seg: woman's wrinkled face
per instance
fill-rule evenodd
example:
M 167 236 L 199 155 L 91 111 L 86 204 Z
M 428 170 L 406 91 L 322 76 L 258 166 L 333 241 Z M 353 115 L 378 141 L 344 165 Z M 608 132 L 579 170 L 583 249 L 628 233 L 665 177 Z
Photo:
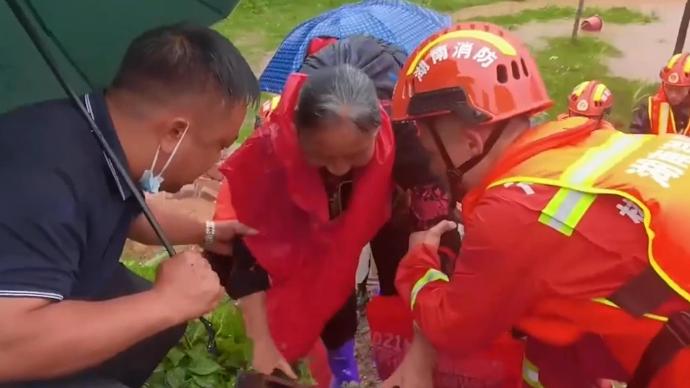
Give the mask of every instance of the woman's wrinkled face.
M 375 141 L 378 130 L 366 132 L 359 128 L 349 120 L 338 120 L 325 122 L 316 128 L 304 128 L 300 130 L 299 141 L 306 161 L 311 165 L 318 168 L 324 168 L 331 174 L 337 176 L 344 176 L 353 169 L 366 166 L 373 156 L 375 148 Z

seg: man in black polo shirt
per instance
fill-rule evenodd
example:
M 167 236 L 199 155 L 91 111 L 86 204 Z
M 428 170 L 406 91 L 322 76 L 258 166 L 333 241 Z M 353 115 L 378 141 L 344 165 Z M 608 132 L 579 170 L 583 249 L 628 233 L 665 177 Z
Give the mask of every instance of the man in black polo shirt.
M 216 275 L 199 253 L 184 252 L 163 263 L 153 287 L 130 273 L 118 262 L 126 237 L 148 244 L 157 244 L 155 234 L 142 215 L 133 196 L 100 149 L 86 121 L 69 100 L 59 100 L 32 105 L 0 116 L 0 318 L 0 383 L 35 381 L 33 387 L 141 386 L 156 365 L 181 336 L 185 322 L 213 310 L 224 293 Z M 255 102 L 259 94 L 257 81 L 245 60 L 231 43 L 211 29 L 177 25 L 149 31 L 132 42 L 111 87 L 105 93 L 96 91 L 83 97 L 83 101 L 112 148 L 144 191 L 177 191 L 207 170 L 236 138 L 248 105 Z M 234 236 L 254 232 L 240 223 L 201 223 L 166 209 L 151 208 L 174 244 L 203 244 L 212 251 L 227 254 Z

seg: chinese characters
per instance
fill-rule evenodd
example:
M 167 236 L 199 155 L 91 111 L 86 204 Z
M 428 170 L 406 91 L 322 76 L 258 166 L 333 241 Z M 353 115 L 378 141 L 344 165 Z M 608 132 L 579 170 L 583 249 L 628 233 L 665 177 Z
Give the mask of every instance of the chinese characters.
M 413 74 L 416 79 L 420 81 L 425 77 L 433 66 L 449 59 L 470 59 L 476 62 L 483 68 L 488 68 L 495 63 L 498 58 L 496 51 L 488 46 L 475 47 L 475 43 L 466 41 L 461 41 L 450 46 L 446 44 L 440 44 L 429 51 L 429 57 L 418 62 Z
M 648 155 L 635 161 L 625 172 L 645 178 L 650 178 L 664 188 L 669 188 L 672 180 L 679 178 L 684 175 L 687 169 L 690 165 L 690 142 L 685 139 L 674 139 L 665 143 L 657 150 L 652 152 Z

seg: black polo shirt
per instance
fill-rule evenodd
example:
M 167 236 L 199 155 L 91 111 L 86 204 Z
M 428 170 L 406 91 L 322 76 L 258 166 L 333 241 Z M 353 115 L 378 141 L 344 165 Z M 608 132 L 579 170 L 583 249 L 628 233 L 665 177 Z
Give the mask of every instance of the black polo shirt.
M 98 299 L 104 284 L 119 265 L 118 261 L 132 221 L 141 212 L 133 196 L 109 164 L 90 129 L 86 120 L 69 100 L 56 100 L 25 107 L 0 116 L 0 243 L 0 297 L 33 297 L 57 300 L 68 299 Z M 103 134 L 120 159 L 125 162 L 125 157 L 112 124 L 102 93 L 93 93 L 86 99 Z

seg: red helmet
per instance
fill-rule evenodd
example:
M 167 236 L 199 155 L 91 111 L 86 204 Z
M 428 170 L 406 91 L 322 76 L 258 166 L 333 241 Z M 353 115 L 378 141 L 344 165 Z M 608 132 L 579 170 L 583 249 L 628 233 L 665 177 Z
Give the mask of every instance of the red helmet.
M 613 95 L 606 85 L 596 80 L 582 82 L 576 86 L 571 93 L 568 100 L 568 108 L 570 116 L 583 116 L 591 118 L 601 118 L 609 112 L 613 105 L 614 101 Z
M 685 87 L 690 86 L 690 53 L 679 53 L 681 54 L 676 54 L 670 58 L 666 65 L 661 69 L 660 74 L 663 83 L 666 84 L 676 86 L 681 86 Z
M 392 98 L 392 119 L 398 121 L 410 120 L 454 112 L 473 123 L 486 124 L 497 122 L 522 114 L 534 114 L 548 109 L 552 104 L 533 58 L 523 44 L 509 32 L 493 24 L 466 22 L 447 28 L 428 38 L 409 56 L 401 72 Z

